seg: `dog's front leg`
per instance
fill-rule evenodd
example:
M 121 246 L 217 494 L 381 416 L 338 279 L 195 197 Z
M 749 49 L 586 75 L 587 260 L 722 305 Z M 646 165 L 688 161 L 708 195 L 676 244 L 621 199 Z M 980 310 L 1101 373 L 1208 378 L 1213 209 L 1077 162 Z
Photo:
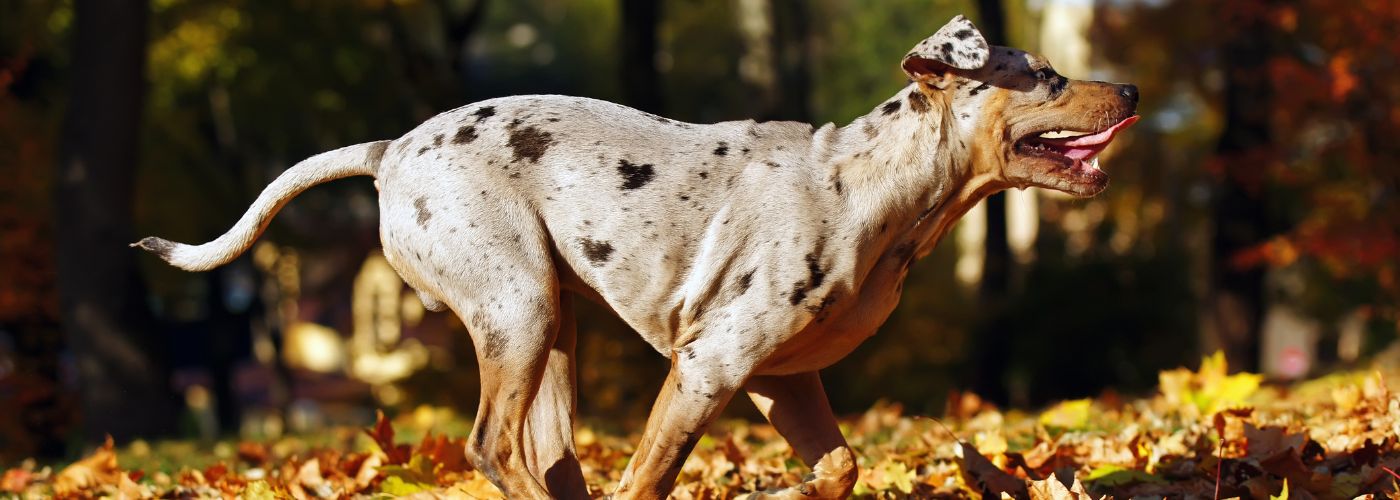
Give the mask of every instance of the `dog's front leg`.
M 744 363 L 734 361 L 740 357 L 715 341 L 707 345 L 701 340 L 675 351 L 672 357 L 672 367 L 650 415 L 644 432 L 636 451 L 612 497 L 620 499 L 664 499 L 671 491 L 681 467 L 708 426 L 742 385 L 749 372 L 737 368 Z
M 798 456 L 813 469 L 813 474 L 798 485 L 777 491 L 751 494 L 750 499 L 770 499 L 846 498 L 852 490 L 859 474 L 854 455 L 842 435 L 816 371 L 784 376 L 757 376 L 750 379 L 744 387 L 757 407 L 788 442 Z

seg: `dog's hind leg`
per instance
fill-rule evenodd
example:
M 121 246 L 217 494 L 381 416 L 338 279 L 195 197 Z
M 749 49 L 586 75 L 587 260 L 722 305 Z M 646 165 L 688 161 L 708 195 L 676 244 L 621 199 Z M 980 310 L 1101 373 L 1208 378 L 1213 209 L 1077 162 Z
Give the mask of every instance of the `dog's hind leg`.
M 529 472 L 526 439 L 527 425 L 526 420 L 544 374 L 557 325 L 557 293 L 549 282 L 522 284 L 518 295 L 501 295 L 491 299 L 494 303 L 486 303 L 457 309 L 473 338 L 480 370 L 481 397 L 475 421 L 466 449 L 468 459 L 510 498 L 550 498 L 549 492 Z
M 707 428 L 748 376 L 748 370 L 735 360 L 733 352 L 725 346 L 734 339 L 717 336 L 702 337 L 675 351 L 672 356 L 672 367 L 649 417 L 643 436 L 613 496 L 617 499 L 665 499 L 671 492 L 681 467 Z
M 576 403 L 576 383 L 575 352 L 577 340 L 577 330 L 573 307 L 574 295 L 566 292 L 560 295 L 558 331 L 548 357 L 539 389 L 532 403 L 526 425 L 527 460 L 532 474 L 545 485 L 553 497 L 563 499 L 590 498 L 576 454 L 573 431 Z
M 406 269 L 461 318 L 472 338 L 480 371 L 481 398 L 474 425 L 465 450 L 469 460 L 510 498 L 533 499 L 552 496 L 530 472 L 526 434 L 529 411 L 545 373 L 558 332 L 560 289 L 543 227 L 535 222 L 527 208 L 507 203 L 495 203 L 488 209 L 502 218 L 485 218 L 451 203 L 435 204 L 430 201 L 419 204 L 437 213 L 425 224 L 401 217 L 388 217 L 393 227 L 386 241 L 396 243 L 391 249 Z M 394 238 L 396 234 L 418 231 L 456 232 L 455 238 Z M 441 220 L 441 227 L 431 224 Z
M 773 499 L 844 498 L 850 495 L 858 476 L 858 471 L 854 455 L 841 433 L 816 371 L 791 375 L 752 377 L 744 386 L 756 406 L 788 442 L 796 454 L 813 469 L 813 473 L 800 484 L 781 490 L 750 495 L 748 499 Z

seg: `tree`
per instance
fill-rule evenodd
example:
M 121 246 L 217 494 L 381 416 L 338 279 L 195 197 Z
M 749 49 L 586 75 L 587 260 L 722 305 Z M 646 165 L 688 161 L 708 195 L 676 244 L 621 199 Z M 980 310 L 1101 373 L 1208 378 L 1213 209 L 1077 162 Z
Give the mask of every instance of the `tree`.
M 72 75 L 69 106 L 65 116 L 55 183 L 55 209 L 57 281 L 63 330 L 78 367 L 79 396 L 86 438 L 97 439 L 107 432 L 119 439 L 169 432 L 174 425 L 176 405 L 169 388 L 169 373 L 161 341 L 146 303 L 146 294 L 136 264 L 136 254 L 126 246 L 135 239 L 132 230 L 133 206 L 143 94 L 148 4 L 145 0 L 78 0 L 75 5 Z
M 979 285 L 979 298 L 983 305 L 994 311 L 1003 302 L 1009 289 L 1010 277 L 1011 253 L 1008 239 L 1006 216 L 1006 194 L 996 193 L 985 200 L 986 227 L 982 276 Z M 1004 322 L 998 320 L 993 312 L 991 321 L 982 329 L 978 346 L 973 354 L 975 372 L 973 381 L 974 389 L 985 397 L 998 401 L 1005 401 L 1006 389 L 1002 381 L 1005 363 L 999 361 L 1004 357 L 1011 332 L 1006 330 Z M 990 45 L 1006 45 L 1006 15 L 1001 0 L 978 0 L 979 22 L 977 26 Z
M 1269 221 L 1265 209 L 1266 188 L 1261 182 L 1273 140 L 1270 125 L 1272 89 L 1267 66 L 1279 33 L 1262 13 L 1239 8 L 1237 21 L 1221 44 L 1225 81 L 1223 101 L 1225 125 L 1216 147 L 1217 161 L 1223 174 L 1211 215 L 1214 228 L 1212 271 L 1213 288 L 1207 302 L 1206 316 L 1231 365 L 1249 371 L 1256 371 L 1260 361 L 1259 329 L 1264 307 L 1264 268 L 1255 266 L 1245 268 L 1235 265 L 1230 257 L 1261 243 L 1269 232 Z
M 656 56 L 658 44 L 657 27 L 660 17 L 661 2 L 656 0 L 620 0 L 621 14 L 620 45 L 621 50 L 620 81 L 626 103 L 636 108 L 653 113 L 660 113 L 664 102 L 661 92 L 660 74 L 656 64 Z

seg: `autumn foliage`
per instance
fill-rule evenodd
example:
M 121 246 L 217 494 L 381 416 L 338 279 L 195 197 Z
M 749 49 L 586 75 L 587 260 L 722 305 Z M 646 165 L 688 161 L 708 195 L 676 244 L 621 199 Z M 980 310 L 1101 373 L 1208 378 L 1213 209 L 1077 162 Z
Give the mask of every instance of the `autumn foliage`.
M 1206 358 L 1198 370 L 1177 369 L 1161 373 L 1159 392 L 1146 399 L 1126 400 L 1113 396 L 1062 402 L 1037 414 L 998 410 L 971 394 L 954 394 L 943 421 L 904 414 L 898 405 L 880 404 L 861 415 L 844 420 L 841 427 L 860 455 L 861 477 L 854 494 L 866 498 L 956 498 L 1003 497 L 1038 499 L 1161 497 L 1268 498 L 1351 498 L 1368 495 L 1398 498 L 1400 460 L 1400 395 L 1392 391 L 1382 371 L 1333 376 L 1289 387 L 1263 387 L 1259 376 L 1247 373 L 1229 374 L 1220 354 Z M 310 446 L 294 438 L 272 443 L 239 442 L 229 460 L 218 460 L 202 468 L 182 467 L 172 471 L 123 469 L 111 440 L 86 457 L 56 471 L 29 463 L 0 474 L 0 492 L 22 495 L 161 497 L 322 498 L 423 495 L 452 498 L 501 498 L 501 494 L 464 456 L 464 439 L 431 432 L 444 416 L 443 411 L 424 408 L 392 420 L 380 413 L 372 428 L 344 432 L 338 445 Z M 807 472 L 771 426 L 728 421 L 711 429 L 682 469 L 676 498 L 722 498 L 794 484 Z M 578 456 L 595 497 L 614 488 L 636 441 L 583 427 L 577 431 Z M 402 440 L 395 428 L 423 435 L 415 443 Z

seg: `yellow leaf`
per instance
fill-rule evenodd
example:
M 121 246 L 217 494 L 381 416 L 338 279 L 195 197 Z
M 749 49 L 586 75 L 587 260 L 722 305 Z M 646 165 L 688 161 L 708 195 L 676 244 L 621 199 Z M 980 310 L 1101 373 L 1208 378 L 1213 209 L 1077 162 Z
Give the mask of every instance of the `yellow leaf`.
M 1283 482 L 1282 492 L 1277 496 L 1270 496 L 1270 500 L 1288 500 L 1289 496 L 1289 487 L 1288 480 L 1285 478 Z
M 1081 399 L 1061 402 L 1042 414 L 1038 420 L 1043 426 L 1065 429 L 1082 429 L 1087 425 L 1092 403 L 1092 399 Z
M 265 480 L 258 480 L 249 482 L 239 497 L 248 500 L 274 500 L 276 496 L 271 486 Z
M 381 483 L 380 492 L 396 497 L 408 496 L 417 493 L 431 489 L 432 486 L 420 483 L 407 482 L 397 476 L 390 476 Z

